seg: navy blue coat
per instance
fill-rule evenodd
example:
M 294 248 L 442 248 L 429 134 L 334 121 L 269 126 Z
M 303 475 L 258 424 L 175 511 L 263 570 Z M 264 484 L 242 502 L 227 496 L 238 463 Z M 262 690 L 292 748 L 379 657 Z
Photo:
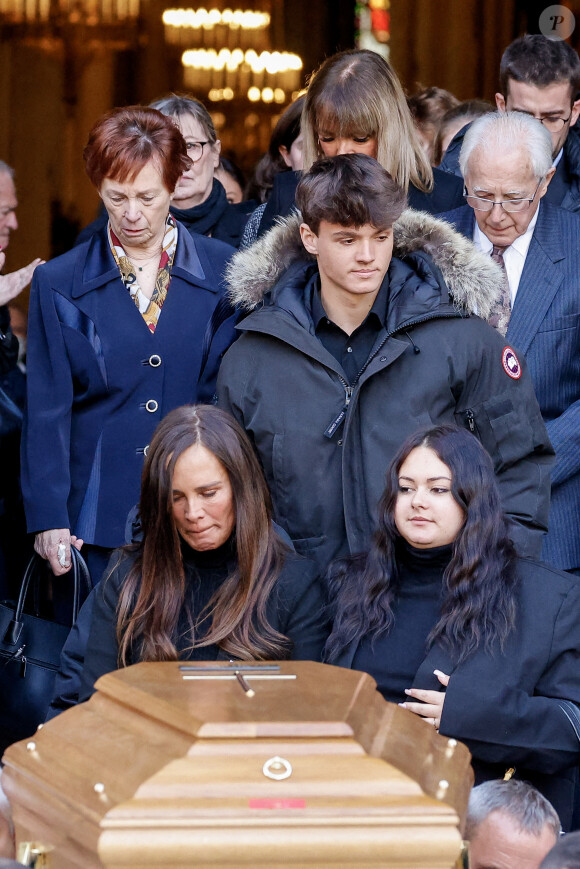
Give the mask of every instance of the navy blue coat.
M 549 532 L 543 543 L 542 558 L 557 567 L 567 569 L 580 567 L 580 220 L 580 216 L 542 201 L 518 289 L 506 337 L 506 342 L 520 350 L 526 359 L 538 401 L 556 456 L 552 472 L 551 507 L 549 521 Z M 440 215 L 468 238 L 472 239 L 475 221 L 473 209 L 467 206 Z
M 178 223 L 179 234 L 170 287 L 155 333 L 151 333 L 121 280 L 107 240 L 106 231 L 35 270 L 31 293 L 28 341 L 28 403 L 23 432 L 22 455 L 22 482 L 28 529 L 32 533 L 54 528 L 67 528 L 88 543 L 110 548 L 124 544 L 126 516 L 138 499 L 144 455 L 156 425 L 172 408 L 198 400 L 198 383 L 205 331 L 223 291 L 222 274 L 233 248 L 217 240 L 191 235 Z

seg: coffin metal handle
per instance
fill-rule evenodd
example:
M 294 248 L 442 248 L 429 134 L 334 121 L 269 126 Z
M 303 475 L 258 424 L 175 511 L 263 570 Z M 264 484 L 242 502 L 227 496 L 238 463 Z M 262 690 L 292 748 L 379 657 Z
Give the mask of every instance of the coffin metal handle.
M 51 853 L 54 847 L 44 845 L 38 842 L 21 842 L 18 847 L 17 856 L 18 861 L 25 866 L 35 869 L 54 869 L 54 865 Z
M 269 778 L 275 780 L 283 780 L 291 776 L 293 770 L 291 764 L 283 758 L 279 756 L 274 756 L 265 762 L 262 770 L 264 775 Z

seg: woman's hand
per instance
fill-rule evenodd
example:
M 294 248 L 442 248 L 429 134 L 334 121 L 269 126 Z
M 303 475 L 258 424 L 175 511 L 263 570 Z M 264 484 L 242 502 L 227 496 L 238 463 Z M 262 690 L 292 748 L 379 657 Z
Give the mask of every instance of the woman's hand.
M 55 576 L 62 575 L 68 572 L 72 565 L 70 548 L 72 544 L 78 550 L 80 550 L 84 541 L 71 534 L 69 529 L 51 529 L 37 534 L 35 538 L 34 549 L 41 557 L 49 561 L 50 566 Z M 58 550 L 59 544 L 63 544 L 64 548 L 64 553 L 61 552 L 61 559 L 58 558 L 59 554 Z
M 422 717 L 438 731 L 440 727 L 442 713 L 446 694 L 440 691 L 417 689 L 405 689 L 405 694 L 423 702 L 408 702 L 401 703 L 398 705 Z M 439 670 L 433 670 L 442 686 L 447 687 L 450 677 Z

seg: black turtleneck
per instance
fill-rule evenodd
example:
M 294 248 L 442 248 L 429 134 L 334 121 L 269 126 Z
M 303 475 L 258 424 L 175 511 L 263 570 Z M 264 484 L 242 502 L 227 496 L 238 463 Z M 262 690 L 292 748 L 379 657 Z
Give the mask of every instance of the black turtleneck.
M 322 650 L 328 634 L 323 592 L 314 563 L 289 550 L 285 555 L 283 566 L 265 603 L 265 618 L 272 629 L 287 637 L 291 644 L 290 657 L 295 660 L 321 660 Z M 79 700 L 85 700 L 93 693 L 95 680 L 118 667 L 117 618 L 120 595 L 126 581 L 139 556 L 137 546 L 130 552 L 118 552 L 111 574 L 107 581 L 99 584 L 92 597 L 93 607 L 91 622 L 79 692 Z M 235 572 L 237 564 L 235 536 L 223 546 L 213 551 L 197 552 L 182 542 L 181 546 L 186 582 L 185 601 L 195 626 L 196 619 L 218 589 Z M 191 633 L 188 627 L 187 614 L 181 614 L 179 635 L 174 640 L 182 660 L 214 660 L 227 656 L 214 645 L 191 651 Z M 197 626 L 197 638 L 207 635 L 209 622 Z M 66 692 L 76 690 L 77 681 L 67 676 Z M 138 647 L 132 649 L 130 663 L 137 663 L 141 658 Z M 77 636 L 73 642 L 85 645 L 85 635 L 81 639 Z M 57 701 L 56 708 L 62 707 L 61 701 Z
M 216 549 L 201 551 L 192 550 L 182 539 L 181 548 L 187 585 L 186 596 L 186 603 L 179 621 L 176 645 L 179 652 L 189 647 L 191 640 L 187 611 L 191 613 L 194 621 L 204 609 L 221 585 L 235 569 L 237 559 L 235 538 L 233 535 L 221 546 Z M 188 655 L 188 660 L 211 660 L 216 659 L 219 651 L 217 644 L 192 650 Z M 206 620 L 199 627 L 198 638 L 206 634 L 211 622 Z
M 426 643 L 428 635 L 440 617 L 443 573 L 451 557 L 452 545 L 426 549 L 416 549 L 404 541 L 400 541 L 397 548 L 397 559 L 400 575 L 400 589 L 393 606 L 394 623 L 388 634 L 373 638 L 367 635 L 361 639 L 353 659 L 352 667 L 370 674 L 377 682 L 378 689 L 387 701 L 399 703 L 406 699 L 403 689 L 411 687 L 415 674 L 424 658 L 427 650 Z

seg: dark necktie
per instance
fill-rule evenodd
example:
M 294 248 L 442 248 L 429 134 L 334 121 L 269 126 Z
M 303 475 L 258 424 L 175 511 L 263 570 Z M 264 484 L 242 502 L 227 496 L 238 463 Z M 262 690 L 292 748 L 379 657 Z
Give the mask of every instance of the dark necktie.
M 498 246 L 494 245 L 490 256 L 492 260 L 502 267 L 504 278 L 501 294 L 492 304 L 491 311 L 488 320 L 489 324 L 495 328 L 500 334 L 505 335 L 508 327 L 511 314 L 511 305 L 510 292 L 506 269 L 503 254 L 508 246 Z

